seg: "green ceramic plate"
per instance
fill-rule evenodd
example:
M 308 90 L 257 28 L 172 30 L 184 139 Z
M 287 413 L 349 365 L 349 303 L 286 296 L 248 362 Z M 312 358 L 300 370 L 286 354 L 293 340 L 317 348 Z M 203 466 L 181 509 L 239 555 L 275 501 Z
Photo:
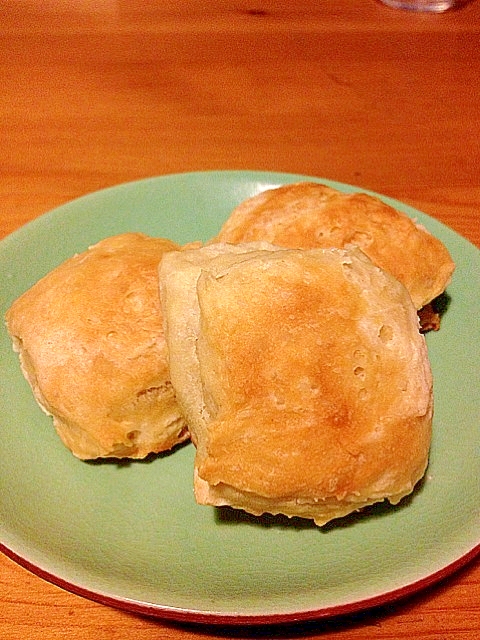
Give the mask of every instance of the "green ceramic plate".
M 144 461 L 119 464 L 114 462 L 88 463 L 75 459 L 61 444 L 49 420 L 37 407 L 24 380 L 4 329 L 0 333 L 0 546 L 7 555 L 40 576 L 77 594 L 124 609 L 180 620 L 229 623 L 265 623 L 331 616 L 386 602 L 429 585 L 471 559 L 479 549 L 480 449 L 478 364 L 479 360 L 479 250 L 430 217 L 397 202 L 385 199 L 422 222 L 449 247 L 458 267 L 448 292 L 452 299 L 440 331 L 427 337 L 435 382 L 436 407 L 430 468 L 421 487 L 397 508 L 380 506 L 320 529 L 304 521 L 270 517 L 252 518 L 239 512 L 196 506 L 192 491 L 193 446 L 188 444 L 169 454 Z M 0 243 L 1 295 L 2 316 L 12 300 L 64 259 L 106 236 L 130 230 L 169 237 L 181 243 L 211 237 L 237 203 L 263 189 L 307 178 L 299 175 L 254 172 L 208 172 L 166 176 L 130 183 L 88 195 L 54 210 L 15 232 Z M 312 178 L 347 192 L 355 187 Z

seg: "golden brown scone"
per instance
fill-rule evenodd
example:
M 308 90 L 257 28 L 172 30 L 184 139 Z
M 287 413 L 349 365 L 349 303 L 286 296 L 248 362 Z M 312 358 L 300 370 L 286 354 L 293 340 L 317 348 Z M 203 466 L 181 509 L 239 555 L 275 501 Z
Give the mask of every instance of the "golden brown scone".
M 166 450 L 189 437 L 177 405 L 169 376 L 158 289 L 158 265 L 165 253 L 177 249 L 177 245 L 169 240 L 153 238 L 137 233 L 127 233 L 106 239 L 64 262 L 44 277 L 14 302 L 6 315 L 7 327 L 19 356 L 23 372 L 31 386 L 37 401 L 47 414 L 52 415 L 55 427 L 65 445 L 79 458 L 120 457 L 142 458 L 150 453 Z
M 418 310 L 443 292 L 450 281 L 455 266 L 445 246 L 422 226 L 375 197 L 362 193 L 346 194 L 324 185 L 308 182 L 300 182 L 265 191 L 244 201 L 234 209 L 216 237 L 214 242 L 241 243 L 262 240 L 280 246 L 292 248 L 344 247 L 350 244 L 357 245 L 376 264 L 393 275 L 406 286 Z
M 165 332 L 168 346 L 172 383 L 188 423 L 196 451 L 194 478 L 195 497 L 200 504 L 227 505 L 258 515 L 265 512 L 310 518 L 320 525 L 385 498 L 394 504 L 411 492 L 426 470 L 431 435 L 432 383 L 424 338 L 419 332 L 417 315 L 408 292 L 396 279 L 375 266 L 358 248 L 344 249 L 289 250 L 271 246 L 233 245 L 218 243 L 196 250 L 166 254 L 159 272 Z

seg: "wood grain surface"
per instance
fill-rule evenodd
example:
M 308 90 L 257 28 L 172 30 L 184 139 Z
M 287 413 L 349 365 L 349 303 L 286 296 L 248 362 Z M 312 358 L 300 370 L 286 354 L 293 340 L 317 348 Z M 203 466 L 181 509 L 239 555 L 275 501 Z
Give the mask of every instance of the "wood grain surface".
M 209 2 L 198 0 L 3 0 L 0 4 L 0 238 L 56 206 L 95 190 L 143 177 L 195 170 L 250 169 L 295 172 L 355 184 L 402 200 L 431 214 L 480 247 L 480 2 L 472 2 L 460 10 L 435 16 L 388 9 L 373 0 L 220 0 Z M 326 621 L 281 627 L 253 629 L 174 624 L 122 612 L 73 595 L 45 582 L 1 555 L 0 560 L 0 640 L 27 640 L 39 638 L 108 639 L 265 638 L 444 639 L 475 640 L 480 637 L 480 563 L 474 561 L 447 579 L 417 595 L 388 606 Z

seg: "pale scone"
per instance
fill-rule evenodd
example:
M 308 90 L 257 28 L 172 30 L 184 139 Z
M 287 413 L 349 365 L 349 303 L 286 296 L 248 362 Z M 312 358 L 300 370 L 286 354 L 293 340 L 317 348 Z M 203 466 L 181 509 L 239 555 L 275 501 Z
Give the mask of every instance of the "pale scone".
M 183 417 L 178 408 L 169 376 L 158 288 L 158 265 L 165 254 L 179 247 L 173 242 L 136 233 L 128 233 L 108 238 L 69 259 L 49 273 L 16 300 L 6 314 L 6 323 L 23 370 L 37 401 L 44 411 L 53 417 L 54 426 L 66 446 L 79 458 L 120 457 L 142 458 L 151 453 L 167 450 L 189 437 Z
M 289 250 L 267 245 L 231 245 L 219 243 L 195 250 L 168 253 L 161 263 L 159 275 L 165 332 L 168 347 L 171 379 L 196 447 L 194 489 L 197 502 L 206 505 L 228 505 L 258 515 L 265 512 L 313 519 L 319 525 L 385 499 L 395 504 L 411 492 L 427 468 L 431 431 L 432 409 L 432 378 L 424 338 L 419 332 L 417 313 L 406 288 L 390 275 L 376 266 L 358 249 Z
M 363 193 L 347 194 L 324 185 L 311 182 L 300 182 L 264 191 L 242 202 L 233 210 L 213 242 L 242 243 L 256 241 L 266 241 L 276 245 L 291 248 L 322 248 L 356 245 L 376 264 L 396 277 L 408 290 L 417 309 L 421 308 L 445 291 L 456 266 L 443 243 L 406 215 L 373 196 Z

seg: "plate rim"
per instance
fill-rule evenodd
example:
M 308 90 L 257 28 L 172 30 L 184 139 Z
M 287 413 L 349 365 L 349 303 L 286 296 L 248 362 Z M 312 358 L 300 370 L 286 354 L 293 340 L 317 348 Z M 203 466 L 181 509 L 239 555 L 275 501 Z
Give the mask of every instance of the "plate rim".
M 72 594 L 112 608 L 154 618 L 187 623 L 233 626 L 265 626 L 279 624 L 286 624 L 329 619 L 379 607 L 406 599 L 448 578 L 474 562 L 480 556 L 480 542 L 469 551 L 444 567 L 424 577 L 403 586 L 373 596 L 344 603 L 315 609 L 306 609 L 293 612 L 256 614 L 223 613 L 213 610 L 202 610 L 184 607 L 176 607 L 154 603 L 146 603 L 131 599 L 112 596 L 100 591 L 83 587 L 38 566 L 0 542 L 0 550 L 4 555 L 35 576 Z
M 182 179 L 222 176 L 241 179 L 249 175 L 265 178 L 271 177 L 281 184 L 285 181 L 291 183 L 296 179 L 303 181 L 308 180 L 325 184 L 334 188 L 339 187 L 346 192 L 360 192 L 377 197 L 391 206 L 401 205 L 402 210 L 408 210 L 408 215 L 414 215 L 419 213 L 447 232 L 453 234 L 478 251 L 480 250 L 474 243 L 444 222 L 414 206 L 406 203 L 393 196 L 389 196 L 376 190 L 359 186 L 352 183 L 321 176 L 317 176 L 292 172 L 258 169 L 215 169 L 211 170 L 196 170 L 181 172 L 171 172 L 163 174 L 151 175 L 118 183 L 81 194 L 41 213 L 10 232 L 0 240 L 0 246 L 14 240 L 16 236 L 54 216 L 60 211 L 88 199 L 120 189 L 127 189 L 157 182 Z

